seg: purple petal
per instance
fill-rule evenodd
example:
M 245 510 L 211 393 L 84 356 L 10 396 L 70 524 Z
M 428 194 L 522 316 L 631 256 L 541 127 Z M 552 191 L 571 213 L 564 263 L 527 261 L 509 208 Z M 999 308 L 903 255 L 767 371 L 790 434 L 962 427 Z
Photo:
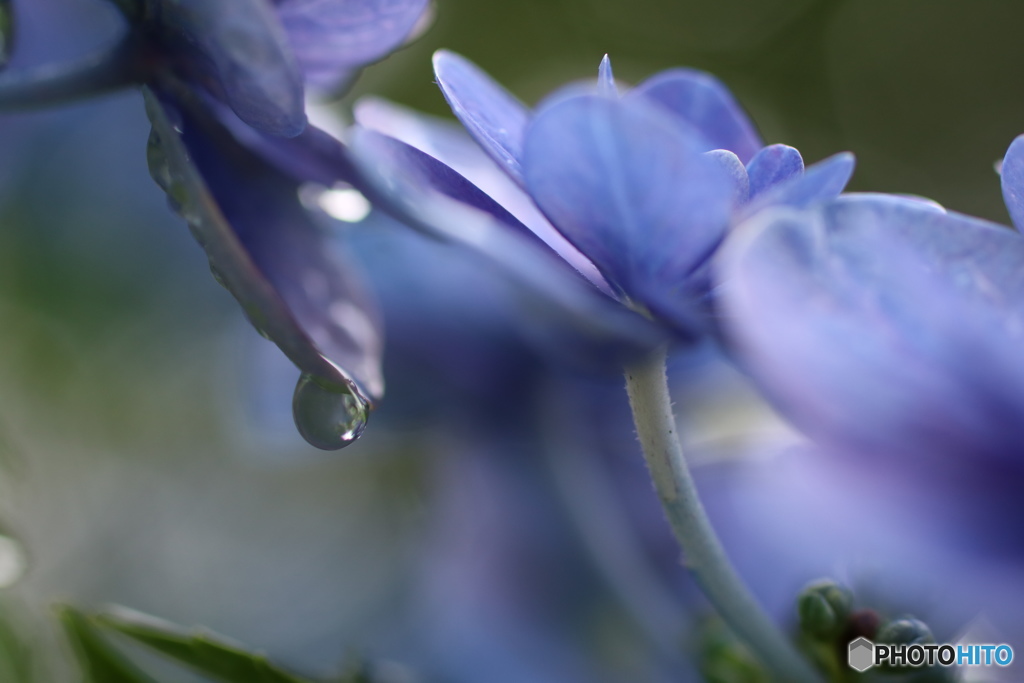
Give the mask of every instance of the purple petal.
M 665 340 L 664 334 L 650 321 L 627 310 L 591 285 L 530 232 L 493 212 L 459 201 L 460 197 L 442 182 L 445 176 L 424 159 L 423 153 L 378 133 L 356 128 L 352 141 L 352 149 L 375 202 L 401 220 L 439 238 L 468 248 L 520 284 L 530 296 L 530 302 L 544 334 L 573 338 L 570 349 L 587 348 L 586 353 L 623 358 Z
M 781 144 L 772 144 L 761 149 L 747 165 L 746 169 L 750 180 L 750 198 L 756 197 L 774 186 L 801 175 L 804 171 L 804 163 L 799 151 L 792 147 Z
M 411 34 L 430 4 L 430 0 L 274 0 L 278 15 L 288 36 L 289 42 L 308 83 L 319 88 L 336 85 L 350 71 L 381 59 L 402 45 Z
M 379 361 L 382 349 L 381 325 L 351 270 L 328 236 L 299 201 L 299 182 L 234 140 L 229 131 L 203 113 L 203 108 L 146 93 L 147 107 L 154 127 L 150 150 L 151 170 L 208 254 L 214 275 L 234 294 L 256 329 L 276 343 L 302 371 L 367 400 L 376 400 L 384 393 Z M 297 152 L 304 144 L 305 136 L 288 141 Z
M 658 74 L 642 83 L 631 92 L 632 96 L 642 96 L 656 102 L 698 129 L 712 147 L 733 151 L 745 165 L 763 145 L 759 135 L 751 122 L 726 86 L 710 74 L 690 69 L 672 69 Z
M 475 65 L 457 54 L 444 50 L 439 50 L 434 54 L 433 61 L 435 74 L 438 83 L 453 112 L 470 134 L 497 163 L 505 171 L 520 185 L 524 185 L 521 163 L 523 139 L 529 115 L 528 109 L 512 95 Z
M 733 187 L 733 206 L 740 206 L 749 200 L 751 192 L 751 182 L 748 176 L 747 170 L 734 153 L 723 149 L 719 149 L 705 152 L 705 156 L 712 160 L 722 168 L 730 179 Z
M 599 93 L 606 96 L 618 96 L 618 91 L 614 77 L 609 56 L 606 53 L 599 65 L 598 88 Z
M 593 264 L 559 233 L 542 214 L 527 194 L 503 172 L 494 163 L 468 135 L 461 126 L 421 114 L 376 98 L 364 98 L 355 104 L 355 118 L 360 125 L 401 141 L 426 153 L 466 178 L 499 204 L 603 292 L 612 295 L 612 290 Z
M 1005 155 L 1001 167 L 1001 183 L 1004 200 L 1014 225 L 1020 231 L 1024 225 L 1024 135 L 1018 137 L 1012 142 Z
M 287 44 L 287 38 L 270 5 L 264 0 L 180 0 L 161 4 L 157 21 L 164 38 L 183 58 L 192 58 L 185 64 L 191 78 L 225 101 L 242 120 L 257 129 L 270 134 L 291 137 L 301 132 L 306 124 L 302 76 Z
M 745 211 L 747 216 L 767 206 L 782 205 L 797 208 L 804 208 L 836 198 L 846 186 L 854 170 L 855 160 L 852 154 L 844 152 L 832 156 L 811 166 L 802 174 L 793 176 L 768 188 L 754 199 Z
M 560 99 L 541 108 L 527 132 L 523 164 L 530 193 L 555 226 L 585 255 L 595 263 L 608 280 L 628 296 L 643 300 L 654 291 L 673 291 L 683 286 L 689 273 L 704 260 L 720 240 L 729 221 L 734 187 L 720 165 L 700 154 L 693 139 L 685 135 L 670 117 L 640 98 L 613 100 L 592 94 Z
M 807 211 L 767 210 L 738 228 L 723 250 L 716 267 L 723 326 L 737 356 L 764 390 L 799 427 L 836 450 L 855 454 L 870 466 L 903 466 L 911 476 L 926 476 L 939 484 L 936 490 L 987 491 L 985 509 L 1005 512 L 1017 504 L 1024 471 L 1019 455 L 1024 436 L 1024 357 L 1019 353 L 1024 332 L 1024 238 L 1003 227 L 936 209 L 925 202 L 895 197 L 850 196 Z

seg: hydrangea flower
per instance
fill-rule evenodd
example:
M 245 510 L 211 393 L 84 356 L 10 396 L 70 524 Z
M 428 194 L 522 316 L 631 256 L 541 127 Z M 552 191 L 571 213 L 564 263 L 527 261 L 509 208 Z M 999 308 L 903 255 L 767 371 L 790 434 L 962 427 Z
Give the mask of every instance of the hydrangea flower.
M 409 139 L 408 132 L 391 121 L 362 116 L 359 123 L 379 131 L 358 130 L 352 143 L 370 180 L 408 222 L 424 226 L 451 239 L 480 243 L 483 234 L 507 244 L 511 233 L 536 248 L 530 256 L 504 245 L 495 259 L 523 262 L 550 292 L 564 292 L 566 271 L 585 284 L 590 297 L 620 303 L 687 339 L 703 332 L 708 260 L 738 216 L 773 204 L 806 205 L 838 195 L 852 173 L 852 157 L 844 153 L 804 171 L 798 151 L 782 145 L 764 146 L 753 126 L 724 86 L 708 74 L 682 69 L 667 71 L 620 95 L 607 58 L 601 63 L 597 87 L 571 85 L 547 97 L 533 113 L 468 60 L 443 50 L 433 58 L 438 83 L 466 130 L 506 175 L 499 205 L 493 188 L 485 192 L 450 166 L 441 142 L 427 152 L 383 134 Z M 624 324 L 639 325 L 637 316 Z M 550 273 L 561 269 L 561 279 Z
M 303 373 L 295 397 L 296 421 L 305 438 L 321 448 L 338 448 L 356 438 L 364 425 L 369 405 L 382 396 L 380 321 L 351 271 L 301 201 L 299 190 L 310 183 L 325 189 L 353 178 L 341 144 L 306 123 L 305 86 L 324 87 L 347 81 L 359 68 L 388 54 L 406 40 L 426 11 L 429 0 L 346 0 L 331 3 L 309 0 L 114 0 L 129 26 L 115 49 L 65 71 L 20 75 L 0 86 L 0 98 L 9 103 L 43 103 L 53 99 L 90 94 L 125 85 L 142 84 L 153 129 L 149 156 L 152 173 L 205 249 L 216 278 L 232 292 L 258 330 L 276 343 Z
M 1023 511 L 1019 491 L 1024 482 L 1024 362 L 1020 353 L 1024 323 L 1024 237 L 997 224 L 949 212 L 927 201 L 885 196 L 850 196 L 803 211 L 774 210 L 760 214 L 736 230 L 716 265 L 722 326 L 733 352 L 779 409 L 825 448 L 862 469 L 901 481 L 908 506 L 945 524 L 950 541 L 989 553 L 1020 557 L 1023 547 L 1017 523 Z M 1012 199 L 1020 158 L 1014 153 L 1004 166 L 1004 183 L 1010 184 L 1011 210 L 1019 215 L 1019 202 Z

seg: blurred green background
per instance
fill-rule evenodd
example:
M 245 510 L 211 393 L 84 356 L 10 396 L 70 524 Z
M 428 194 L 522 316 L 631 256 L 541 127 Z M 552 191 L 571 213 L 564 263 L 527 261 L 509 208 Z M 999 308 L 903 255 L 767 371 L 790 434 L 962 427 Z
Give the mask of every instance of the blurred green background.
M 5 602 L 45 618 L 45 605 L 60 598 L 91 605 L 113 600 L 184 623 L 203 623 L 314 671 L 329 669 L 347 650 L 395 637 L 386 615 L 399 612 L 416 583 L 411 556 L 432 538 L 433 490 L 425 462 L 444 456 L 442 443 L 423 426 L 390 432 L 370 426 L 361 444 L 341 454 L 317 454 L 289 426 L 287 388 L 254 418 L 246 412 L 265 372 L 250 363 L 267 350 L 209 274 L 205 258 L 146 173 L 147 123 L 134 92 L 37 116 L 3 118 L 0 213 L 0 504 L 4 529 L 22 542 L 28 571 L 5 595 Z M 637 83 L 660 69 L 684 65 L 712 71 L 728 85 L 757 122 L 767 142 L 791 143 L 810 162 L 847 149 L 859 158 L 852 189 L 921 194 L 956 210 L 1006 222 L 994 164 L 1024 127 L 1024 52 L 1017 37 L 1024 23 L 1024 4 L 1014 0 L 528 0 L 511 2 L 438 0 L 436 23 L 416 43 L 367 71 L 342 106 L 369 92 L 430 113 L 449 115 L 431 74 L 430 54 L 443 46 L 472 59 L 529 104 L 568 80 L 593 77 L 602 54 L 609 53 L 620 82 Z M 48 0 L 73 26 L 74 41 L 35 26 L 20 35 L 27 51 L 34 39 L 48 41 L 40 56 L 81 54 L 117 31 L 115 16 L 102 0 Z

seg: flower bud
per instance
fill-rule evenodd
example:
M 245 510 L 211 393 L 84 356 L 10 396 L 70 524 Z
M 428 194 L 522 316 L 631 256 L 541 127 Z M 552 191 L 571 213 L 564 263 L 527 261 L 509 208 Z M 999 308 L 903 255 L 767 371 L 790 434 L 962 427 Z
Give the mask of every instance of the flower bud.
M 801 631 L 815 638 L 824 640 L 836 636 L 842 628 L 852 608 L 852 594 L 848 589 L 829 579 L 823 579 L 814 582 L 805 587 L 798 597 L 797 607 Z

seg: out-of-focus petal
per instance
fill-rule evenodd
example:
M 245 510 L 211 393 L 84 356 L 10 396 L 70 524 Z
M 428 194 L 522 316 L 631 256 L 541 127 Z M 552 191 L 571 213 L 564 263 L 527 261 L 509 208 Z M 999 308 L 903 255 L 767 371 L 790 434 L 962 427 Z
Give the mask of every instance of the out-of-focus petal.
M 836 198 L 847 185 L 855 167 L 855 158 L 850 152 L 842 152 L 827 158 L 807 168 L 805 172 L 771 186 L 750 202 L 744 213 L 750 215 L 765 207 L 782 205 L 797 208 L 804 208 Z
M 602 271 L 606 278 L 624 293 L 641 301 L 649 291 L 673 292 L 681 287 L 692 270 L 705 260 L 723 236 L 731 213 L 734 185 L 721 165 L 699 153 L 696 143 L 659 108 L 637 98 L 616 100 L 594 95 L 559 98 L 539 110 L 527 132 L 524 155 L 524 168 L 529 190 L 538 205 L 565 236 Z
M 718 299 L 726 336 L 740 361 L 778 406 L 809 434 L 841 452 L 854 453 L 866 463 L 903 466 L 908 473 L 941 482 L 941 492 L 956 488 L 976 506 L 963 514 L 991 517 L 1014 507 L 1024 475 L 1019 445 L 1024 441 L 1024 296 L 1024 237 L 1000 226 L 940 210 L 914 199 L 850 196 L 804 212 L 770 208 L 736 229 L 717 260 Z M 980 500 L 964 493 L 986 493 Z
M 603 95 L 610 96 L 618 96 L 618 90 L 613 73 L 610 57 L 606 53 L 599 65 L 598 86 L 598 92 Z
M 457 54 L 444 50 L 440 50 L 434 54 L 433 62 L 437 81 L 453 112 L 473 137 L 494 160 L 520 185 L 524 185 L 522 169 L 522 155 L 523 139 L 530 112 L 522 103 L 475 65 Z
M 763 145 L 759 135 L 750 120 L 725 85 L 711 74 L 691 69 L 679 68 L 661 72 L 637 86 L 629 95 L 645 97 L 665 107 L 701 132 L 712 148 L 726 149 L 735 153 L 744 164 L 748 163 Z
M 336 85 L 348 71 L 378 60 L 398 48 L 407 39 L 430 4 L 430 0 L 275 0 L 276 9 L 299 65 L 311 85 L 321 87 Z
M 1001 184 L 1004 200 L 1014 225 L 1019 230 L 1024 229 L 1024 135 L 1018 137 L 1012 142 L 1005 155 L 1001 167 Z
M 299 182 L 238 142 L 217 121 L 203 113 L 203 107 L 147 92 L 147 108 L 154 127 L 150 150 L 151 169 L 156 180 L 167 191 L 173 207 L 189 222 L 191 229 L 208 254 L 213 273 L 239 301 L 256 330 L 276 343 L 304 374 L 315 376 L 331 387 L 347 391 L 365 401 L 377 400 L 383 393 L 380 359 L 382 347 L 381 324 L 350 267 L 299 199 Z M 304 138 L 291 141 L 298 149 Z
M 186 61 L 181 65 L 194 80 L 225 101 L 244 122 L 263 132 L 288 137 L 298 135 L 306 125 L 302 76 L 288 45 L 287 38 L 272 6 L 264 0 L 179 0 L 160 4 L 157 15 L 159 35 L 171 48 L 171 53 Z
M 531 233 L 486 210 L 462 202 L 437 181 L 438 176 L 430 163 L 410 161 L 427 155 L 376 132 L 356 128 L 352 140 L 352 150 L 364 174 L 363 182 L 371 189 L 374 201 L 403 221 L 434 236 L 470 249 L 494 264 L 500 272 L 520 283 L 540 326 L 548 329 L 549 336 L 569 341 L 562 350 L 571 355 L 582 348 L 582 354 L 620 362 L 665 340 L 665 336 L 652 322 L 626 309 L 591 285 Z
M 804 163 L 799 151 L 792 147 L 782 144 L 773 144 L 763 148 L 751 159 L 746 168 L 750 182 L 750 197 L 754 198 L 771 188 L 794 177 L 801 175 L 804 171 Z
M 465 132 L 461 126 L 412 111 L 378 98 L 365 98 L 357 102 L 354 110 L 356 121 L 364 127 L 392 137 L 420 150 L 450 167 L 496 201 L 598 288 L 611 296 L 612 290 L 594 265 L 558 232 L 542 214 L 529 196 L 498 167 Z
M 733 152 L 722 149 L 717 149 L 705 153 L 706 156 L 721 166 L 732 182 L 733 188 L 734 205 L 739 206 L 747 202 L 751 193 L 751 182 L 747 170 L 739 159 Z

